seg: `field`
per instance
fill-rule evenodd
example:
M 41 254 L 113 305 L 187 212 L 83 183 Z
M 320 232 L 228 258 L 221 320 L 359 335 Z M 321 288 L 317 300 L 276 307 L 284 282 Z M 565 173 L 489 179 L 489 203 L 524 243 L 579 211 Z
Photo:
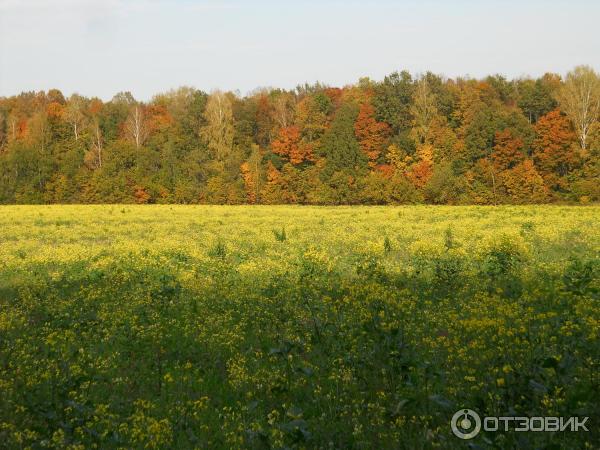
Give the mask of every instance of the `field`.
M 0 448 L 211 448 L 299 448 L 346 449 L 494 448 L 583 449 L 600 448 L 598 421 L 600 417 L 600 207 L 525 206 L 521 207 L 270 207 L 105 205 L 101 206 L 4 206 L 0 208 Z M 471 441 L 461 441 L 451 433 L 450 418 L 460 408 L 471 408 L 485 415 L 589 416 L 588 432 L 528 433 L 484 431 Z

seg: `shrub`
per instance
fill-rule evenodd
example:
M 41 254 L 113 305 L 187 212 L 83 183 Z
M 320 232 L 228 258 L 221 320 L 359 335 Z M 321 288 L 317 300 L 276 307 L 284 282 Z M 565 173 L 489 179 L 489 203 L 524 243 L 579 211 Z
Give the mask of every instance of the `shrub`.
M 498 242 L 494 244 L 485 252 L 483 261 L 482 272 L 487 276 L 494 279 L 514 273 L 519 266 L 525 261 L 525 257 L 524 250 L 518 245 L 511 241 L 508 237 L 504 237 Z
M 223 258 L 225 257 L 227 252 L 226 247 L 224 243 L 220 241 L 218 241 L 209 249 L 208 254 L 209 256 L 217 258 Z
M 282 242 L 286 241 L 287 237 L 285 229 L 285 227 L 282 227 L 281 230 L 279 230 L 273 229 L 272 231 L 275 237 L 275 238 L 278 242 Z
M 585 294 L 589 287 L 591 287 L 593 281 L 598 279 L 600 275 L 597 262 L 591 260 L 585 261 L 576 258 L 572 258 L 569 265 L 566 268 L 562 278 L 567 291 L 580 295 Z

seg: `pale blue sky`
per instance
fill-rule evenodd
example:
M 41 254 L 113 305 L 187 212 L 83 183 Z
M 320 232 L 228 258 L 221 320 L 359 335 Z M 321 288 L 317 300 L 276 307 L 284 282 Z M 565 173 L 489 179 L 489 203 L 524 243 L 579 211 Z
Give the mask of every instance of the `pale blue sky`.
M 147 100 L 154 94 L 185 84 L 209 91 L 216 88 L 239 91 L 244 94 L 257 87 L 269 86 L 292 88 L 305 82 L 321 81 L 333 85 L 353 84 L 363 75 L 378 80 L 392 71 L 406 69 L 414 73 L 430 70 L 450 77 L 461 75 L 480 76 L 497 73 L 512 77 L 527 75 L 538 76 L 549 70 L 563 74 L 577 64 L 586 64 L 600 70 L 600 0 L 475 1 L 309 0 L 305 1 L 173 0 L 0 0 L 0 96 L 16 94 L 23 90 L 60 89 L 66 94 L 74 92 L 109 99 L 118 91 L 131 91 L 137 99 Z

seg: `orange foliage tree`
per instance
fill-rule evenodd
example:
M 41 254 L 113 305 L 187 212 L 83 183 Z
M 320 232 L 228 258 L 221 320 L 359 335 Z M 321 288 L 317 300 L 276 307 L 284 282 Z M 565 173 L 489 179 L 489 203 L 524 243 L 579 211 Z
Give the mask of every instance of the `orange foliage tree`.
M 271 146 L 274 153 L 287 158 L 293 164 L 299 164 L 306 161 L 313 161 L 313 152 L 312 145 L 301 141 L 301 135 L 299 127 L 295 126 L 288 126 L 290 127 L 281 128 L 277 139 L 272 142 Z
M 510 169 L 520 163 L 524 159 L 523 148 L 523 141 L 519 138 L 514 137 L 509 129 L 495 132 L 495 143 L 491 157 L 493 163 L 496 170 L 501 171 Z
M 146 108 L 147 119 L 148 125 L 148 130 L 151 132 L 165 129 L 173 123 L 173 119 L 167 109 L 164 105 L 151 105 Z
M 134 187 L 134 196 L 136 203 L 141 204 L 149 203 L 151 196 L 148 192 L 143 186 L 137 185 L 135 186 Z
M 53 118 L 58 119 L 62 118 L 64 113 L 64 106 L 57 102 L 52 102 L 50 103 L 49 103 L 46 109 L 47 115 L 48 113 L 49 118 Z
M 256 181 L 251 169 L 250 165 L 247 161 L 241 164 L 240 169 L 241 174 L 244 181 L 244 185 L 248 198 L 248 203 L 252 204 L 256 203 L 257 198 L 256 191 Z
M 390 131 L 389 125 L 383 122 L 378 122 L 375 118 L 375 111 L 372 105 L 368 103 L 362 103 L 354 127 L 355 134 L 362 150 L 367 156 L 369 160 L 369 167 L 374 168 L 383 146 Z
M 505 171 L 501 174 L 501 182 L 510 202 L 517 203 L 542 203 L 548 200 L 548 190 L 544 183 L 543 179 L 537 171 L 531 159 L 527 159 L 520 164 L 509 170 Z
M 251 148 L 251 152 L 248 159 L 241 164 L 240 168 L 248 203 L 254 204 L 260 201 L 259 193 L 261 188 L 262 154 L 258 145 L 253 144 Z
M 284 181 L 281 172 L 269 161 L 267 165 L 266 177 L 267 181 L 265 186 L 261 194 L 264 203 L 271 204 L 283 203 L 284 193 Z
M 561 114 L 559 110 L 555 110 L 548 113 L 539 119 L 535 126 L 536 138 L 533 143 L 533 156 L 542 176 L 546 182 L 548 186 L 557 188 L 563 186 L 560 178 L 565 176 L 573 167 L 577 161 L 577 154 L 574 147 L 576 136 L 567 117 Z
M 417 152 L 418 157 L 418 161 L 410 167 L 407 176 L 416 188 L 421 188 L 425 186 L 433 174 L 433 146 L 426 144 L 420 147 Z

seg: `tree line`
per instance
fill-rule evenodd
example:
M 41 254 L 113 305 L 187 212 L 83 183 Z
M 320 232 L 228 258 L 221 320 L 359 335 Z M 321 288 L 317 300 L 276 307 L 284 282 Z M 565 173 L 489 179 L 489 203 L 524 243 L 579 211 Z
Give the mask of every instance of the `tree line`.
M 130 93 L 119 93 L 107 102 L 74 94 L 67 98 L 57 89 L 0 98 L 0 203 L 142 203 L 289 204 L 493 204 L 510 203 L 591 202 L 600 201 L 600 77 L 592 68 L 580 65 L 563 77 L 549 73 L 537 79 L 525 78 L 510 80 L 498 75 L 479 80 L 467 78 L 447 79 L 431 73 L 413 76 L 406 71 L 393 73 L 378 82 L 365 78 L 341 89 L 320 84 L 298 86 L 295 90 L 259 89 L 244 97 L 231 92 L 204 92 L 187 86 L 161 94 L 146 102 L 137 101 Z

